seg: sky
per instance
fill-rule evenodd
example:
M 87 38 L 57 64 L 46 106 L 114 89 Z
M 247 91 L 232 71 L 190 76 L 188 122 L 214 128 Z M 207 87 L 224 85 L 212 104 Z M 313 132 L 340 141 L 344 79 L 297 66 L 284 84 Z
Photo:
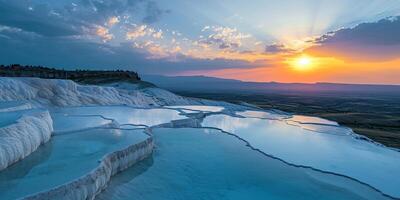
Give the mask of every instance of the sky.
M 250 1 L 226 0 L 92 0 L 0 0 L 0 64 L 10 64 L 14 63 L 45 66 L 69 69 L 119 69 L 132 70 L 147 74 L 157 74 L 173 76 L 182 75 L 201 75 L 261 82 L 304 82 L 308 83 L 321 82 L 382 84 L 400 84 L 400 16 L 400 0 L 254 0 Z

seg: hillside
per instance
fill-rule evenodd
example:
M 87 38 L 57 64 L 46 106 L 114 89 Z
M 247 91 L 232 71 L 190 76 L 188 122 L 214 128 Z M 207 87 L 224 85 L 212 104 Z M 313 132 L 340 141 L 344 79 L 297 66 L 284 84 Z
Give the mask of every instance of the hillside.
M 169 76 L 147 75 L 143 75 L 142 79 L 153 83 L 162 88 L 178 92 L 191 92 L 195 91 L 197 92 L 218 93 L 222 92 L 227 93 L 256 94 L 281 93 L 294 93 L 298 92 L 302 93 L 306 92 L 308 93 L 319 92 L 329 92 L 352 93 L 356 92 L 362 94 L 374 94 L 378 93 L 383 94 L 396 95 L 400 96 L 400 85 L 381 85 L 359 84 L 324 83 L 289 83 L 267 82 L 249 82 L 231 79 L 226 79 L 202 76 Z
M 139 82 L 141 79 L 137 73 L 132 71 L 127 71 L 117 70 L 113 71 L 87 70 L 74 70 L 76 71 L 68 70 L 64 70 L 46 67 L 40 66 L 24 66 L 16 64 L 8 65 L 9 66 L 0 65 L 0 76 L 5 77 L 33 77 L 49 79 L 67 79 L 72 80 L 76 82 L 87 84 L 100 84 L 114 82 L 118 81 L 122 81 L 134 83 Z

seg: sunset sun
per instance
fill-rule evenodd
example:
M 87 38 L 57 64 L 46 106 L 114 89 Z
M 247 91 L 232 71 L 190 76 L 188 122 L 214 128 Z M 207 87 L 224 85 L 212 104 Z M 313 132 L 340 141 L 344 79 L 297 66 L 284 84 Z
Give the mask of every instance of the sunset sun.
M 292 65 L 295 70 L 302 71 L 307 71 L 313 69 L 313 68 L 315 64 L 313 61 L 313 59 L 311 57 L 304 55 L 294 59 L 292 63 Z

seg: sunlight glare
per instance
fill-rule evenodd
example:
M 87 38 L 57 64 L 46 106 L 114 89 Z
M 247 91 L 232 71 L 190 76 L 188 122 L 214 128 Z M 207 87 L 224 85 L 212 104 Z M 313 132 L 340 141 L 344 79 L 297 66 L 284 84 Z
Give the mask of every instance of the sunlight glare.
M 313 59 L 311 57 L 303 55 L 302 57 L 296 58 L 293 64 L 294 69 L 301 71 L 305 71 L 309 70 L 313 68 Z

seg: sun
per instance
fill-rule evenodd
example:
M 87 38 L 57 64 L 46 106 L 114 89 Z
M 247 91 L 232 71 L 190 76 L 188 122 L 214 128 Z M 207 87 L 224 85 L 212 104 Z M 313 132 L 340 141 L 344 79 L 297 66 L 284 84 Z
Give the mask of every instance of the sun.
M 307 57 L 301 57 L 303 58 L 299 58 L 299 60 L 297 62 L 298 65 L 301 66 L 309 66 L 311 63 L 311 59 Z
M 299 57 L 294 59 L 292 65 L 295 70 L 303 71 L 307 71 L 313 69 L 314 65 L 313 59 L 310 57 L 306 55 L 303 55 Z

